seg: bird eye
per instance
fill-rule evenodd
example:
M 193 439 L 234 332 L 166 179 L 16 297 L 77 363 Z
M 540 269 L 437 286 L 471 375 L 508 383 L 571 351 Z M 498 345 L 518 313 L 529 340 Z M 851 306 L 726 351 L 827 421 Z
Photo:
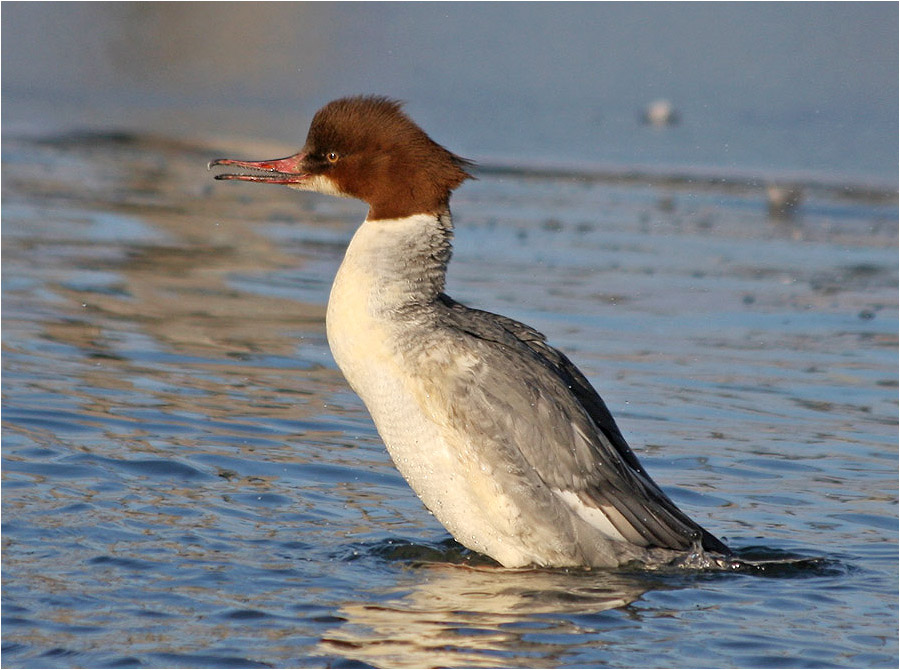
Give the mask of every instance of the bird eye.
M 327 159 L 330 163 L 334 163 L 338 161 L 339 157 L 338 153 L 332 151 L 328 153 L 326 157 Z

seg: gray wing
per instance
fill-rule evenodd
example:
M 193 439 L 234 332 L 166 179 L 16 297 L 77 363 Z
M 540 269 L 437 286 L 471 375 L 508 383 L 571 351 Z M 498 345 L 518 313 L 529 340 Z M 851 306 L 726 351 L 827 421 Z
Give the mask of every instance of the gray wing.
M 627 443 L 603 400 L 579 370 L 560 352 L 547 344 L 543 335 L 522 323 L 491 313 L 469 308 L 441 295 L 441 318 L 444 326 L 476 343 L 485 374 L 493 375 L 492 383 L 481 385 L 477 392 L 482 396 L 494 432 L 514 436 L 515 446 L 528 464 L 549 487 L 577 496 L 578 501 L 589 509 L 601 510 L 620 534 L 635 544 L 680 550 L 688 549 L 698 540 L 706 550 L 729 554 L 728 547 L 685 515 L 650 478 Z M 533 421 L 523 423 L 520 416 L 531 416 Z

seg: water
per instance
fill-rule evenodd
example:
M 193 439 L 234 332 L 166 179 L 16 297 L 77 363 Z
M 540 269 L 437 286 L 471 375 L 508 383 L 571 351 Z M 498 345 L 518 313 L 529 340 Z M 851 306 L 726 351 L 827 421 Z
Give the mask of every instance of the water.
M 896 283 L 894 205 L 811 198 L 797 220 L 769 220 L 761 190 L 732 194 L 582 181 L 484 176 L 457 194 L 458 244 L 449 284 L 459 298 L 525 319 L 552 335 L 599 385 L 651 472 L 694 517 L 749 556 L 819 558 L 772 575 L 501 570 L 458 550 L 393 469 L 366 414 L 332 363 L 323 334 L 324 302 L 345 243 L 362 214 L 360 205 L 276 189 L 214 184 L 197 165 L 220 149 L 137 137 L 68 136 L 39 142 L 6 140 L 4 174 L 3 420 L 4 660 L 9 666 L 91 666 L 420 665 L 891 666 L 896 659 Z
M 217 68 L 172 50 L 186 65 L 162 82 L 140 77 L 154 41 L 146 20 L 167 16 L 189 34 L 196 5 L 172 5 L 173 17 L 148 6 L 53 5 L 33 10 L 3 7 L 4 37 L 25 40 L 35 25 L 56 26 L 59 40 L 42 43 L 49 54 L 75 45 L 94 57 L 110 47 L 88 37 L 111 23 L 138 45 L 128 59 L 62 58 L 59 69 L 121 84 L 121 92 L 97 84 L 93 103 L 68 95 L 33 48 L 32 91 L 14 88 L 28 73 L 4 52 L 3 150 L 3 665 L 9 667 L 499 667 L 897 667 L 897 209 L 894 159 L 889 169 L 841 152 L 836 145 L 865 146 L 868 130 L 852 124 L 813 161 L 812 140 L 791 151 L 763 147 L 734 160 L 670 160 L 686 146 L 689 123 L 659 132 L 639 125 L 627 107 L 632 160 L 547 150 L 565 141 L 544 108 L 534 110 L 538 131 L 553 140 L 538 151 L 514 124 L 481 153 L 482 171 L 453 197 L 458 237 L 448 285 L 454 298 L 527 321 L 549 335 L 594 381 L 649 471 L 681 507 L 749 560 L 765 561 L 766 569 L 729 572 L 663 571 L 504 570 L 454 544 L 394 471 L 369 418 L 336 369 L 324 338 L 324 310 L 331 279 L 365 206 L 274 187 L 213 182 L 203 166 L 217 156 L 275 157 L 295 149 L 280 132 L 315 108 L 293 114 L 276 105 L 248 118 L 247 104 L 223 95 L 236 76 L 233 64 L 197 96 L 221 95 L 216 124 L 179 79 Z M 765 185 L 787 176 L 801 183 L 803 202 L 790 217 L 767 211 Z M 483 132 L 471 107 L 440 139 L 457 150 Z M 245 26 L 278 41 L 271 15 L 263 11 Z M 805 124 L 788 114 L 761 132 L 770 138 Z M 241 93 L 261 101 L 272 80 L 250 78 Z M 430 131 L 445 127 L 438 107 L 418 103 Z M 327 11 L 300 6 L 311 26 L 334 26 Z M 413 92 L 426 85 L 411 66 L 396 86 Z M 240 5 L 208 28 L 213 36 L 243 11 Z M 746 148 L 760 131 L 735 124 Z M 305 23 L 319 50 L 337 48 Z M 249 45 L 245 59 L 273 63 Z M 377 37 L 402 27 L 373 23 Z M 443 4 L 450 28 L 461 15 Z M 500 129 L 500 107 L 484 122 Z M 168 39 L 187 50 L 185 31 Z M 751 94 L 732 103 L 749 110 Z

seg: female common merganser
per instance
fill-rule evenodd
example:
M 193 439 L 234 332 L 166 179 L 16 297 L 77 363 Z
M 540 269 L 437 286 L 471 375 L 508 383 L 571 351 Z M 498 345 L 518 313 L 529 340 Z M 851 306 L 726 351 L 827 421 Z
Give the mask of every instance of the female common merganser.
M 508 567 L 617 566 L 631 562 L 655 565 L 715 554 L 730 555 L 728 547 L 680 511 L 647 474 L 625 440 L 601 397 L 565 355 L 547 344 L 542 334 L 512 319 L 461 305 L 443 293 L 453 231 L 449 203 L 451 192 L 466 179 L 473 164 L 437 144 L 401 110 L 400 103 L 381 97 L 348 97 L 331 102 L 315 114 L 302 151 L 286 158 L 254 162 L 219 158 L 209 164 L 240 168 L 239 174 L 216 174 L 216 179 L 283 184 L 296 189 L 357 198 L 369 204 L 368 215 L 351 240 L 331 290 L 327 311 L 327 338 L 336 361 L 354 391 L 363 399 L 395 465 L 425 505 L 461 544 Z

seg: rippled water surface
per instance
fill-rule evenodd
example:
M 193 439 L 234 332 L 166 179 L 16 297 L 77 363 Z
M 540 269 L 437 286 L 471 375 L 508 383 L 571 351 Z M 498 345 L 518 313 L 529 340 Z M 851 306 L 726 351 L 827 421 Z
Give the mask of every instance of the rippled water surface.
M 112 135 L 6 138 L 3 149 L 3 664 L 8 667 L 531 666 L 535 667 L 648 666 L 897 667 L 897 216 L 895 196 L 862 198 L 839 189 L 810 187 L 795 217 L 771 218 L 760 185 L 720 187 L 654 180 L 541 176 L 486 169 L 454 197 L 458 239 L 448 287 L 456 299 L 530 322 L 571 355 L 601 391 L 651 473 L 681 506 L 746 557 L 771 561 L 765 570 L 735 572 L 506 570 L 461 549 L 425 510 L 392 466 L 363 407 L 336 370 L 324 337 L 324 304 L 345 245 L 365 212 L 363 205 L 270 187 L 213 182 L 202 166 L 215 155 L 278 156 L 283 147 L 188 144 L 159 137 Z

